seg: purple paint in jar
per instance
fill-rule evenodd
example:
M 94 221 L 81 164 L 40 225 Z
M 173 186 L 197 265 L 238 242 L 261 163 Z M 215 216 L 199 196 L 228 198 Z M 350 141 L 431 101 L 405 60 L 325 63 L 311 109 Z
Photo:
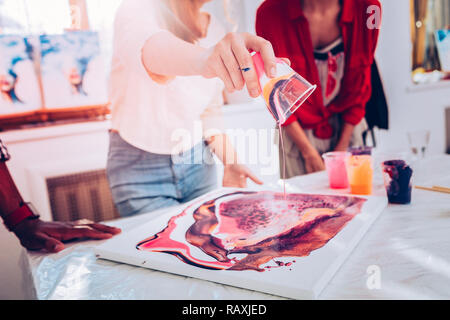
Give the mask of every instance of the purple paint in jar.
M 385 185 L 389 202 L 393 204 L 409 204 L 411 201 L 411 194 L 412 190 L 411 179 L 413 171 L 409 165 L 403 160 L 391 160 L 383 162 L 383 169 L 385 181 Z

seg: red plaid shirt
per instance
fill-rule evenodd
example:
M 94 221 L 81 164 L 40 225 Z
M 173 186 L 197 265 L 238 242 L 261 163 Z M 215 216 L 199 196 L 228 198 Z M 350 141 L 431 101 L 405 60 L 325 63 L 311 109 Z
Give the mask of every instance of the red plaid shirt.
M 334 114 L 341 113 L 344 121 L 356 125 L 365 117 L 365 106 L 371 95 L 371 66 L 373 61 L 379 33 L 378 29 L 369 28 L 367 22 L 370 17 L 368 10 L 369 6 L 375 5 L 382 9 L 379 0 L 343 0 L 343 6 L 339 24 L 340 26 L 343 40 L 346 63 L 344 76 L 341 85 L 341 89 L 337 97 L 326 107 L 323 101 L 322 90 L 318 73 L 314 58 L 314 50 L 311 39 L 308 22 L 303 13 L 300 0 L 265 0 L 257 11 L 256 28 L 257 34 L 271 42 L 278 57 L 286 57 L 291 60 L 292 68 L 309 81 L 319 87 L 303 106 L 298 109 L 293 116 L 286 121 L 285 126 L 298 120 L 304 129 L 313 129 L 315 134 L 318 138 L 327 139 L 334 135 L 328 119 Z

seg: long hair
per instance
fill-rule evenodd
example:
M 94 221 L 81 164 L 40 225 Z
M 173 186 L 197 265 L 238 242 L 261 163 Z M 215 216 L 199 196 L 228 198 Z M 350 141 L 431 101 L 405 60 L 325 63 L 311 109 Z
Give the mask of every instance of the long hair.
M 206 31 L 201 24 L 201 13 L 200 9 L 203 2 L 202 0 L 162 0 L 163 4 L 163 18 L 168 30 L 172 32 L 176 36 L 188 42 L 193 43 L 206 36 Z

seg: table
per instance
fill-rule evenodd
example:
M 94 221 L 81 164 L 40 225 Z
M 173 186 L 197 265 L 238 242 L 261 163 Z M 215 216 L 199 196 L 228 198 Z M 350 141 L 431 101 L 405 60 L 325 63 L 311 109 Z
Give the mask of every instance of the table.
M 320 295 L 319 299 L 450 299 L 450 195 L 414 189 L 413 194 L 413 201 L 411 205 L 390 205 L 380 216 Z M 92 249 L 98 242 L 90 241 L 71 245 L 61 253 L 51 255 L 40 253 L 29 253 L 35 283 L 39 299 L 170 299 L 175 300 L 246 299 L 250 300 L 283 299 L 271 295 L 147 269 L 96 259 Z M 418 161 L 414 167 L 417 184 L 431 186 L 435 184 L 450 186 L 450 156 L 442 155 Z M 321 192 L 327 189 L 327 176 L 322 172 L 289 180 L 287 187 L 288 191 L 296 191 Z M 164 210 L 156 212 L 109 223 L 126 231 L 164 213 Z M 375 195 L 385 194 L 380 171 L 375 176 Z

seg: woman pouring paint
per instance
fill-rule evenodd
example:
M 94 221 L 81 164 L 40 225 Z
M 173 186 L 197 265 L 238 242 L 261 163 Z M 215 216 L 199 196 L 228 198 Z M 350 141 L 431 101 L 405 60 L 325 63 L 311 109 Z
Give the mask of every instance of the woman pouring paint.
M 325 168 L 321 155 L 330 151 L 346 151 L 349 146 L 362 146 L 362 133 L 367 127 L 364 117 L 365 113 L 365 106 L 371 95 L 371 71 L 379 30 L 367 27 L 367 9 L 371 6 L 375 6 L 381 10 L 379 0 L 266 0 L 257 11 L 256 33 L 271 42 L 277 56 L 288 57 L 294 70 L 310 82 L 319 85 L 320 90 L 316 90 L 311 96 L 283 125 L 282 136 L 286 151 L 286 178 L 324 170 Z
M 267 76 L 272 77 L 276 72 L 276 60 L 270 43 L 259 37 L 247 34 L 225 33 L 215 18 L 201 10 L 205 0 L 125 0 L 119 8 L 115 23 L 114 49 L 110 82 L 110 98 L 112 105 L 112 126 L 107 168 L 107 174 L 115 203 L 121 215 L 126 216 L 147 212 L 189 201 L 217 187 L 213 153 L 225 164 L 223 186 L 230 187 L 246 187 L 247 179 L 262 184 L 245 166 L 238 164 L 238 158 L 228 138 L 221 130 L 221 112 L 223 86 L 229 91 L 240 90 L 246 86 L 251 97 L 256 97 L 261 94 L 258 79 L 249 50 L 261 52 Z

